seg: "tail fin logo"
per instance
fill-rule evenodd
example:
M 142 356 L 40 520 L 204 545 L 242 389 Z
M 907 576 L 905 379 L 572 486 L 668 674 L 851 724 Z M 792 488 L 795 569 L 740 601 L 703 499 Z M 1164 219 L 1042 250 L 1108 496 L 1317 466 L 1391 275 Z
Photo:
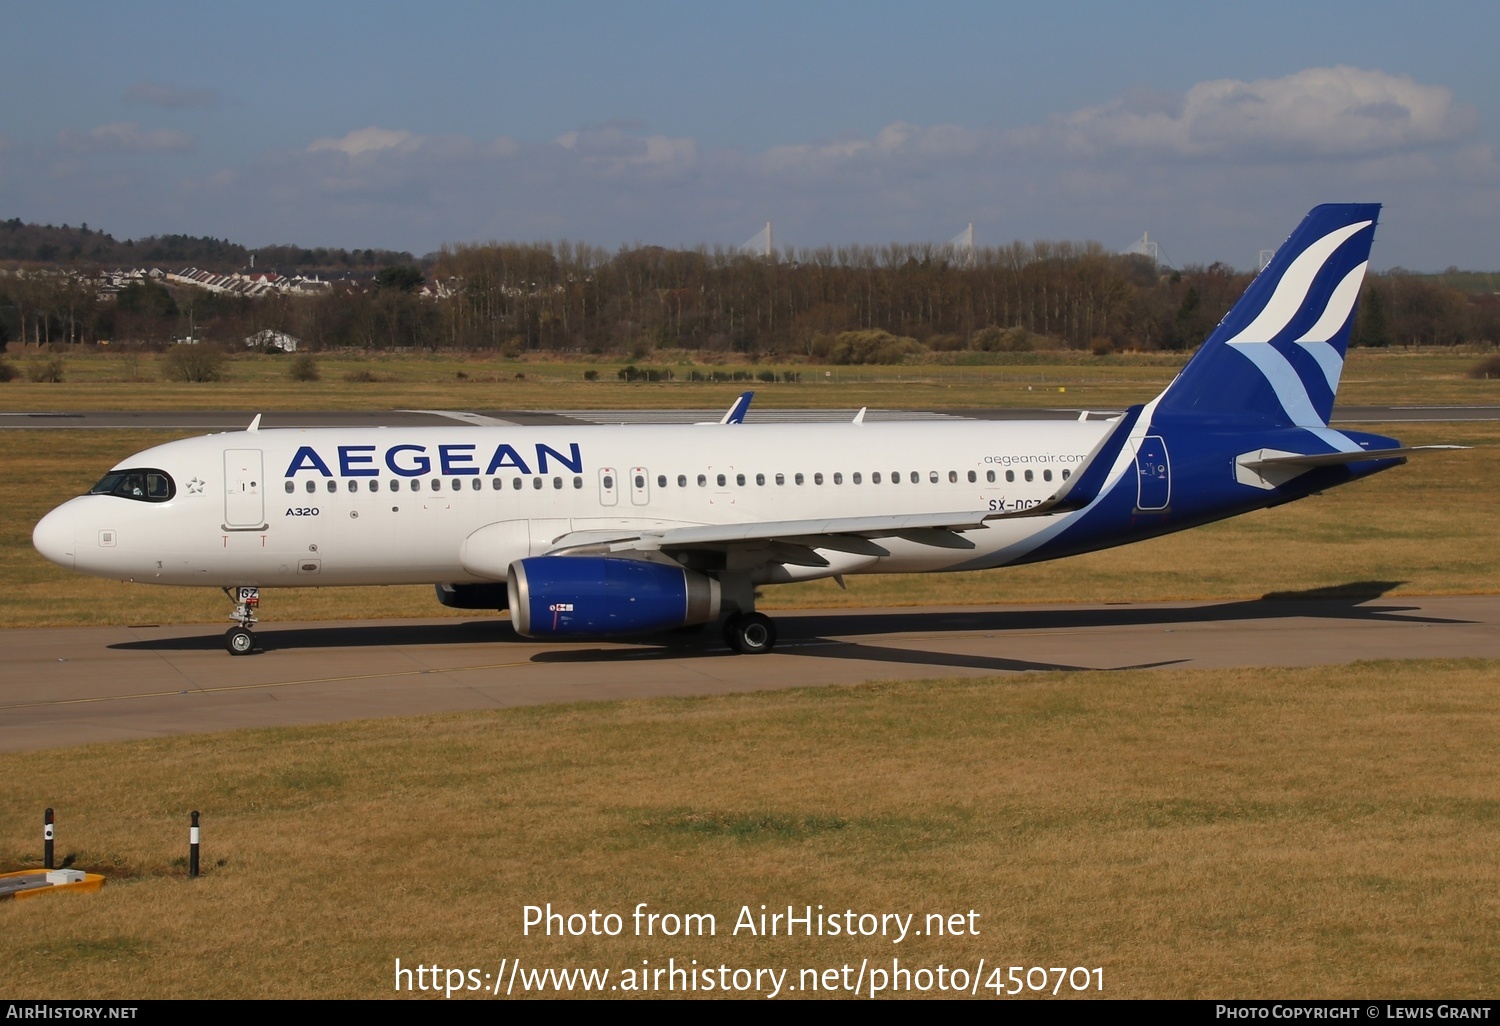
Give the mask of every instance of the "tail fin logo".
M 1325 205 L 1313 210 L 1248 289 L 1163 398 L 1163 413 L 1252 417 L 1286 424 L 1326 427 L 1342 372 L 1354 309 L 1366 269 L 1378 204 Z M 1254 367 L 1263 383 L 1244 379 L 1242 357 Z
M 1274 391 L 1291 423 L 1310 426 L 1328 423 L 1312 402 L 1308 384 L 1271 340 L 1283 332 L 1303 308 L 1319 272 L 1342 243 L 1373 222 L 1368 219 L 1331 232 L 1303 251 L 1286 270 L 1264 310 L 1247 326 L 1226 342 L 1254 362 Z M 1348 272 L 1335 287 L 1315 324 L 1291 343 L 1302 347 L 1317 362 L 1330 393 L 1337 391 L 1345 354 L 1329 341 L 1349 321 L 1368 262 L 1364 261 Z

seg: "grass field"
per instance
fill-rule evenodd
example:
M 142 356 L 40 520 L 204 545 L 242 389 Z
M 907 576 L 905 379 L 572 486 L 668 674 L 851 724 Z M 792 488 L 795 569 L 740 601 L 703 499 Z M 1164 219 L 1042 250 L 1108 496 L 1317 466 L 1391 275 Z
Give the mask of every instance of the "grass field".
M 5 997 L 380 997 L 394 993 L 394 962 L 496 970 L 504 957 L 529 968 L 699 965 L 803 969 L 876 965 L 1101 967 L 1106 997 L 1492 997 L 1500 987 L 1500 762 L 1500 663 L 1363 663 L 1339 668 L 1062 673 L 815 689 L 714 698 L 607 703 L 156 740 L 31 755 L 0 755 L 9 796 L 0 809 L 0 869 L 38 863 L 41 807 L 58 808 L 60 853 L 112 877 L 98 897 L 54 897 L 1 907 Z M 977 913 L 978 936 L 906 939 L 733 936 L 741 905 L 881 913 Z M 625 915 L 622 937 L 523 936 L 522 906 L 551 904 L 561 911 Z M 715 915 L 715 937 L 635 938 L 628 915 L 642 901 L 653 911 Z M 204 877 L 185 880 L 186 810 L 204 812 Z
M 166 381 L 156 354 L 93 353 L 64 356 L 64 381 L 53 384 L 19 379 L 0 386 L 0 410 L 305 409 L 454 409 L 724 408 L 739 391 L 754 387 L 758 406 L 772 408 L 932 408 L 1061 406 L 1112 409 L 1147 400 L 1168 383 L 1186 358 L 1181 354 L 1119 354 L 1101 358 L 1074 352 L 986 354 L 997 363 L 841 367 L 765 364 L 702 365 L 690 363 L 685 353 L 667 352 L 635 363 L 672 370 L 682 380 L 692 371 L 793 371 L 801 375 L 799 383 L 714 383 L 685 381 L 627 384 L 614 380 L 622 361 L 586 363 L 437 354 L 386 356 L 331 354 L 319 357 L 320 381 L 294 382 L 288 376 L 289 357 L 242 353 L 229 362 L 225 381 L 197 384 Z M 1339 395 L 1343 404 L 1463 404 L 1500 402 L 1500 381 L 1470 379 L 1466 374 L 1482 357 L 1476 352 L 1462 350 L 1355 351 L 1349 356 Z M 9 358 L 23 371 L 51 356 L 23 355 Z M 597 370 L 601 381 L 581 380 L 588 369 Z M 351 383 L 349 377 L 367 374 L 376 380 Z
M 395 963 L 496 972 L 505 958 L 538 968 L 634 969 L 679 964 L 791 970 L 878 966 L 985 968 L 980 996 L 994 966 L 1100 968 L 1106 997 L 1491 997 L 1500 987 L 1500 762 L 1500 661 L 1367 663 L 1334 668 L 1056 673 L 554 707 L 189 737 L 0 756 L 9 788 L 0 809 L 0 871 L 38 865 L 40 809 L 58 809 L 60 858 L 111 877 L 103 893 L 0 905 L 0 989 L 6 997 L 377 997 L 395 994 Z M 1040 565 L 979 574 L 851 578 L 848 593 L 824 583 L 766 589 L 765 607 L 1243 598 L 1292 591 L 1493 592 L 1500 577 L 1500 424 L 1361 425 L 1415 443 L 1456 442 L 1476 449 L 1432 456 L 1329 494 L 1141 545 Z M 736 385 L 582 383 L 579 366 L 395 360 L 385 382 L 345 384 L 334 360 L 311 387 L 286 380 L 282 363 L 236 360 L 231 381 L 199 387 L 118 378 L 119 363 L 73 364 L 63 385 L 0 385 L 0 409 L 723 406 Z M 98 582 L 46 564 L 28 544 L 35 520 L 125 455 L 172 437 L 161 432 L 9 431 L 0 496 L 0 625 L 213 621 L 226 611 L 217 592 Z M 1176 371 L 1169 359 L 1127 358 L 982 367 L 841 368 L 823 382 L 755 387 L 761 405 L 960 407 L 1057 403 L 1109 407 L 1146 399 Z M 906 914 L 977 912 L 978 936 L 888 939 L 732 936 L 741 906 Z M 1471 355 L 1354 354 L 1343 403 L 1496 403 L 1497 383 L 1464 379 Z M 269 620 L 443 614 L 428 588 L 268 591 Z M 523 936 L 522 906 L 549 902 L 560 911 L 624 915 L 622 937 Z M 642 901 L 653 911 L 715 915 L 714 937 L 632 937 L 629 913 Z M 185 880 L 186 812 L 204 811 L 205 875 Z

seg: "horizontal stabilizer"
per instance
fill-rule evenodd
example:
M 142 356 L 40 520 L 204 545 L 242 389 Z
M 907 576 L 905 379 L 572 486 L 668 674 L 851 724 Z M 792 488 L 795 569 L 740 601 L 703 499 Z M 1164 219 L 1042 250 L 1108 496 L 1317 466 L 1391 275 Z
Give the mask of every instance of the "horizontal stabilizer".
M 1240 466 L 1252 469 L 1281 467 L 1286 468 L 1309 468 L 1342 465 L 1356 462 L 1400 458 L 1432 451 L 1463 450 L 1471 447 L 1458 445 L 1427 445 L 1421 446 L 1302 455 L 1298 454 L 1268 455 L 1249 459 L 1242 457 L 1238 462 Z
M 1239 483 L 1262 489 L 1274 489 L 1311 470 L 1322 467 L 1339 466 L 1378 460 L 1404 460 L 1408 456 L 1435 451 L 1449 451 L 1469 447 L 1453 445 L 1431 445 L 1427 446 L 1378 448 L 1313 454 L 1299 454 L 1276 449 L 1260 449 L 1240 455 L 1235 461 L 1235 477 Z

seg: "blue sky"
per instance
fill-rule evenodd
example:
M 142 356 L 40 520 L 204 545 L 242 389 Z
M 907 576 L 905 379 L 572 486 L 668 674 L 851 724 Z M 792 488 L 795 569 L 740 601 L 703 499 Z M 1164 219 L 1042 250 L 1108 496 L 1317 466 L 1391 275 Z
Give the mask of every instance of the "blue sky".
M 612 248 L 627 243 L 739 245 L 772 220 L 779 245 L 944 241 L 973 221 L 980 245 L 1032 239 L 1093 239 L 1122 250 L 1148 229 L 1175 265 L 1221 260 L 1248 269 L 1318 201 L 1376 200 L 1386 204 L 1374 260 L 1376 267 L 1500 269 L 1500 76 L 1493 57 L 1500 7 L 1492 3 L 1049 3 L 578 3 L 7 4 L 6 102 L 0 110 L 0 218 L 99 226 L 119 238 L 177 232 L 245 242 L 432 250 L 447 242 L 568 238 Z

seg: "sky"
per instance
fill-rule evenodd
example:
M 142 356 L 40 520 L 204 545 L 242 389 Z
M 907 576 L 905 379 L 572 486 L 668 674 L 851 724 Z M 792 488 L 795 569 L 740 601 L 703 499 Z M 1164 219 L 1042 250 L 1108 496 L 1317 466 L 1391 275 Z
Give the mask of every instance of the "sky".
M 555 0 L 545 3 L 31 3 L 3 0 L 7 45 L 0 60 L 0 218 L 100 228 L 120 239 L 172 233 L 220 237 L 251 246 L 284 243 L 431 252 L 446 244 L 567 239 L 597 245 L 740 246 L 771 222 L 776 246 L 944 242 L 973 225 L 978 246 L 1044 239 L 1092 241 L 1123 251 L 1147 232 L 1174 267 L 1219 261 L 1249 270 L 1318 202 L 1383 202 L 1372 267 L 1500 270 L 1500 5 L 1487 2 L 1149 3 L 860 2 Z

